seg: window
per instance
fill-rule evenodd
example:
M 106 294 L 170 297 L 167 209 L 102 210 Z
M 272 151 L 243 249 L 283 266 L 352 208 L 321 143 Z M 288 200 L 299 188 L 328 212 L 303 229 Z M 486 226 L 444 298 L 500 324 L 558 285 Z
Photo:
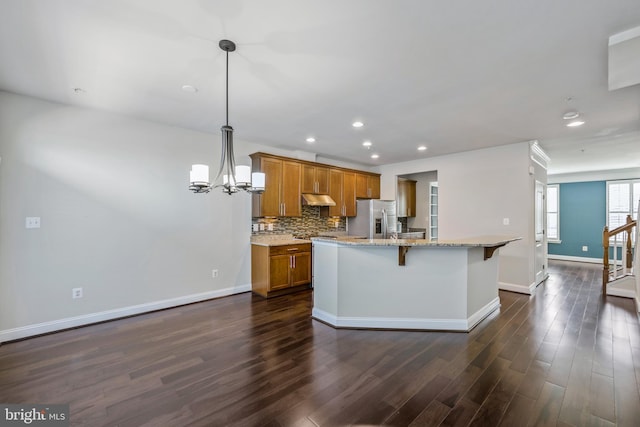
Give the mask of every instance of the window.
M 559 185 L 557 184 L 547 185 L 547 239 L 551 242 L 560 242 L 559 216 Z
M 607 182 L 607 224 L 610 231 L 625 224 L 627 215 L 632 215 L 633 219 L 638 219 L 638 202 L 640 198 L 640 180 L 629 180 L 625 181 L 611 181 Z

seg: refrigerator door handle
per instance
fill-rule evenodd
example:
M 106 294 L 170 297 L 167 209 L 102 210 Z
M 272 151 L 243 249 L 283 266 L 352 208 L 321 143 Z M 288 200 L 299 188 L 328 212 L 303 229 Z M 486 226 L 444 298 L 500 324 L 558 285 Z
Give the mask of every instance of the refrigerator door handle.
M 385 239 L 387 238 L 387 234 L 388 222 L 387 214 L 385 209 L 382 209 L 381 214 L 382 212 L 382 238 Z

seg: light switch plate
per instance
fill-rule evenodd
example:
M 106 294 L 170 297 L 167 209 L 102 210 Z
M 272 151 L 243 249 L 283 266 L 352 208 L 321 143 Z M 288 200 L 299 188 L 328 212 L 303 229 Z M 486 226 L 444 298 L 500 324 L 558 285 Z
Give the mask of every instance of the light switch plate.
M 508 218 L 503 218 L 503 225 L 509 225 L 510 223 L 510 219 Z
M 36 228 L 40 228 L 40 217 L 26 217 L 25 224 L 25 228 L 29 229 Z

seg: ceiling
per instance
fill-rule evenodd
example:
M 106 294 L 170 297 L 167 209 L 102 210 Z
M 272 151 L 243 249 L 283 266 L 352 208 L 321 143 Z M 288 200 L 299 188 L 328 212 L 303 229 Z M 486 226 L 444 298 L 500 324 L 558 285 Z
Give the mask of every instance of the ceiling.
M 220 38 L 235 40 L 238 50 L 230 55 L 230 122 L 238 139 L 371 166 L 537 139 L 552 159 L 550 173 L 640 167 L 640 85 L 608 91 L 607 48 L 609 36 L 640 25 L 640 0 L 465 0 L 447 1 L 425 0 L 136 0 L 0 0 L 0 89 L 62 103 L 100 109 L 215 134 L 215 144 L 224 121 L 224 87 L 225 53 L 218 48 Z M 561 116 L 569 107 L 580 110 L 588 122 L 579 128 L 567 128 Z M 195 94 L 181 90 L 183 84 L 197 87 Z M 360 130 L 350 126 L 355 119 L 365 122 Z M 361 145 L 367 139 L 374 145 L 368 150 Z M 304 140 L 311 135 L 317 139 L 312 145 Z M 419 144 L 429 147 L 425 152 L 417 152 Z

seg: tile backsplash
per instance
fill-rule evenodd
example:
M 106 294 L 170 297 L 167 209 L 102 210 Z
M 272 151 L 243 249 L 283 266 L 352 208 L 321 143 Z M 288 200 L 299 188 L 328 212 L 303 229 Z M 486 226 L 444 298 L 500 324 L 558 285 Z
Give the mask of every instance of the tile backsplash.
M 346 217 L 332 217 L 320 216 L 320 207 L 314 206 L 302 205 L 302 217 L 252 218 L 252 230 L 254 225 L 264 225 L 264 231 L 252 231 L 252 235 L 285 234 L 291 234 L 297 237 L 309 237 L 317 235 L 320 232 L 325 232 L 346 231 Z M 268 230 L 268 224 L 272 224 L 274 230 Z

